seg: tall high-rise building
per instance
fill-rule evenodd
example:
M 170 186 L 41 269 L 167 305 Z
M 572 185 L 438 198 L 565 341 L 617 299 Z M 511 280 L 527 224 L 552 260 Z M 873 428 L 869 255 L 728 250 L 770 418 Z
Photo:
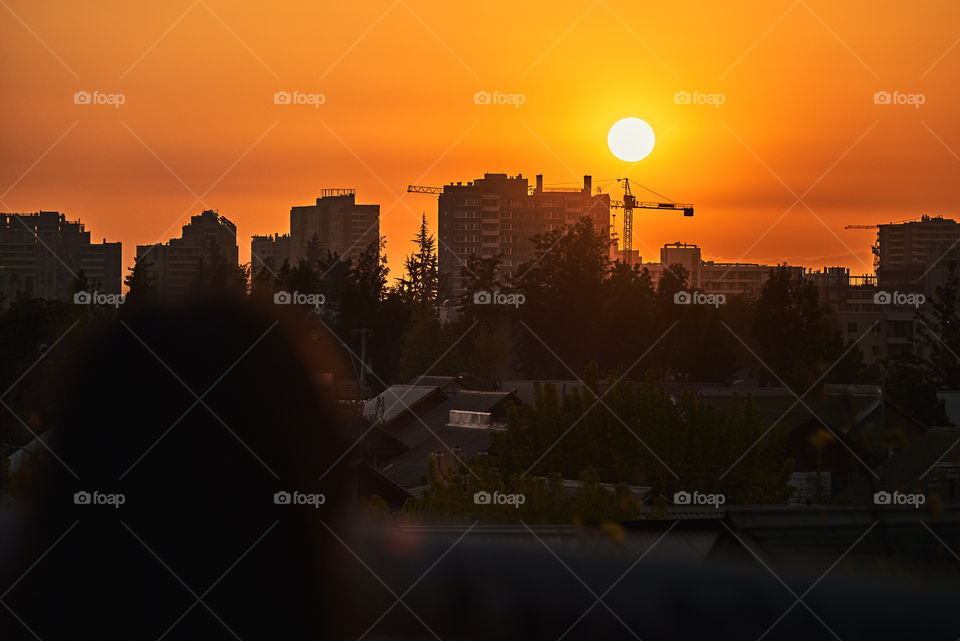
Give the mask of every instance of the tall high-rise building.
M 290 236 L 289 259 L 292 266 L 301 258 L 306 258 L 308 245 L 315 238 L 319 255 L 324 256 L 328 253 L 336 253 L 342 258 L 349 258 L 355 262 L 361 253 L 379 238 L 379 205 L 356 205 L 354 189 L 323 189 L 313 205 L 291 207 L 290 216 Z
M 236 240 L 237 229 L 234 223 L 211 209 L 191 217 L 190 223 L 182 227 L 182 237 L 172 239 L 165 244 L 137 245 L 137 262 L 144 265 L 146 272 L 151 278 L 160 299 L 169 299 L 181 296 L 203 282 L 207 278 L 216 274 L 217 270 L 234 269 L 238 266 L 238 248 Z
M 610 199 L 608 194 L 592 194 L 591 176 L 584 176 L 583 188 L 544 188 L 542 175 L 537 175 L 535 186 L 531 190 L 528 180 L 519 175 L 485 173 L 483 178 L 469 182 L 445 185 L 438 199 L 438 251 L 440 276 L 449 286 L 449 295 L 456 298 L 465 292 L 460 271 L 470 255 L 490 256 L 501 255 L 501 261 L 498 279 L 505 280 L 518 276 L 518 267 L 534 259 L 532 236 L 556 230 L 564 230 L 586 215 L 600 233 L 608 236 L 610 227 Z
M 82 271 L 90 289 L 107 294 L 119 294 L 121 289 L 122 269 L 121 246 L 119 242 L 91 244 L 90 234 L 79 221 L 68 221 L 64 214 L 54 211 L 42 211 L 31 214 L 0 214 L 0 308 L 6 309 L 19 292 L 31 297 L 66 301 L 73 296 L 75 279 Z

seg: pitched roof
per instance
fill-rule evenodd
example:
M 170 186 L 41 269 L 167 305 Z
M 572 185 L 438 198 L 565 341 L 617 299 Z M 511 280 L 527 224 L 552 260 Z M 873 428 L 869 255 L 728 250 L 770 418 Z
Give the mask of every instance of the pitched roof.
M 955 447 L 960 441 L 960 427 L 934 427 L 911 441 L 909 445 L 892 457 L 875 471 L 879 477 L 878 481 L 866 475 L 855 481 L 834 500 L 839 503 L 871 503 L 875 484 L 877 490 L 893 491 L 898 490 L 905 491 L 931 481 L 935 467 L 947 460 L 952 452 L 956 458 L 960 451 Z M 945 500 L 950 497 L 940 497 Z
M 495 392 L 462 390 L 452 395 L 435 407 L 420 416 L 421 421 L 414 421 L 397 434 L 398 439 L 409 447 L 414 447 L 431 437 L 431 430 L 435 433 L 448 424 L 450 410 L 481 412 L 492 412 L 509 400 L 517 401 L 516 397 L 510 392 Z
M 467 461 L 490 447 L 491 430 L 485 429 L 443 426 L 435 430 L 436 437 L 425 430 L 426 437 L 408 451 L 396 459 L 381 471 L 385 476 L 401 487 L 408 489 L 422 485 L 422 478 L 427 472 L 428 456 L 432 453 L 438 453 L 444 458 L 453 459 L 453 451 L 462 461 Z
M 386 423 L 391 421 L 403 412 L 410 409 L 429 396 L 436 393 L 441 393 L 436 386 L 426 385 L 393 385 L 374 398 L 367 400 L 364 404 L 363 414 L 368 417 L 374 417 L 377 411 L 378 404 L 381 400 L 383 404 L 383 411 L 382 422 Z
M 461 376 L 418 376 L 411 380 L 408 384 L 418 386 L 433 386 L 438 388 L 447 393 L 453 393 L 460 389 L 466 388 Z

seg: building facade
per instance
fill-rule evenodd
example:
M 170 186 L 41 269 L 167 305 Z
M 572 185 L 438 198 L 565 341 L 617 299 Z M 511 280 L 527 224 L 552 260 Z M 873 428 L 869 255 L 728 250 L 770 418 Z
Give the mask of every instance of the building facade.
M 94 244 L 90 243 L 90 234 L 79 221 L 69 221 L 64 214 L 54 211 L 42 211 L 29 214 L 0 214 L 0 308 L 6 309 L 19 292 L 33 298 L 65 301 L 72 299 L 76 278 L 82 273 L 90 289 L 107 294 L 119 294 L 121 290 L 122 270 L 121 243 L 117 242 Z
M 848 268 L 828 267 L 818 271 L 808 271 L 804 276 L 818 286 L 822 303 L 830 308 L 846 343 L 858 341 L 867 364 L 909 355 L 925 357 L 929 348 L 918 339 L 922 325 L 917 313 L 928 310 L 938 288 L 945 283 L 951 267 L 960 268 L 960 227 L 955 220 L 925 215 L 914 221 L 878 225 L 877 241 L 874 250 L 876 275 L 851 276 Z
M 270 235 L 255 235 L 251 237 L 251 286 L 253 287 L 258 278 L 273 277 L 279 273 L 285 261 L 290 262 L 292 241 L 289 234 L 276 234 Z
M 883 290 L 909 292 L 922 292 L 929 298 L 933 296 L 937 288 L 945 283 L 950 265 L 960 263 L 960 227 L 955 220 L 923 215 L 919 220 L 901 223 L 878 224 L 877 245 L 875 251 L 878 286 Z
M 289 260 L 292 266 L 301 258 L 307 258 L 308 246 L 312 239 L 316 239 L 316 248 L 321 258 L 329 253 L 337 253 L 342 258 L 349 258 L 355 263 L 362 252 L 379 239 L 379 205 L 356 205 L 355 189 L 323 189 L 313 205 L 291 207 L 290 216 L 290 241 L 282 241 L 289 244 Z M 274 253 L 281 256 L 280 240 L 274 240 L 275 250 L 267 250 L 265 246 L 261 246 L 267 254 Z
M 212 210 L 207 210 L 198 215 L 192 216 L 189 224 L 182 226 L 182 237 L 172 239 L 165 244 L 137 245 L 137 263 L 143 265 L 155 288 L 158 296 L 161 300 L 177 298 L 184 295 L 220 270 L 235 270 L 238 266 L 237 230 L 234 223 Z
M 660 250 L 660 261 L 656 263 L 641 263 L 648 270 L 654 283 L 658 283 L 662 275 L 674 265 L 680 264 L 687 273 L 687 285 L 689 289 L 709 294 L 723 294 L 727 296 L 741 295 L 751 297 L 759 296 L 762 286 L 775 266 L 751 263 L 728 263 L 703 260 L 700 246 L 693 244 L 678 242 L 664 245 Z M 788 267 L 798 275 L 803 275 L 803 267 Z
M 461 270 L 470 254 L 483 257 L 502 256 L 497 279 L 505 281 L 520 275 L 519 266 L 534 259 L 533 236 L 553 231 L 564 230 L 583 217 L 587 217 L 601 234 L 608 235 L 610 227 L 610 199 L 608 194 L 592 194 L 591 176 L 584 176 L 583 188 L 544 189 L 542 175 L 536 176 L 536 184 L 532 189 L 525 177 L 486 173 L 483 178 L 468 182 L 445 185 L 438 199 L 438 262 L 442 281 L 447 284 L 449 297 L 456 298 L 465 293 Z
M 867 365 L 885 359 L 894 359 L 904 355 L 916 353 L 914 339 L 916 333 L 915 306 L 886 296 L 873 276 L 851 276 L 847 267 L 827 267 L 818 271 L 808 270 L 804 277 L 815 284 L 819 290 L 821 304 L 829 307 L 845 343 L 857 342 Z

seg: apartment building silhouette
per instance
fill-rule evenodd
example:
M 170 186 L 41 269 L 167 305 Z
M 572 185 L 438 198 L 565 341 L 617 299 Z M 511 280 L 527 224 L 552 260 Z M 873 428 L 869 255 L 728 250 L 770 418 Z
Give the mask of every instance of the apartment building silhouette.
M 82 271 L 89 288 L 107 294 L 119 294 L 121 289 L 122 272 L 121 243 L 103 241 L 98 244 L 90 242 L 90 234 L 79 221 L 68 221 L 65 214 L 55 211 L 40 211 L 35 213 L 14 213 L 0 214 L 0 309 L 6 309 L 18 294 L 50 300 L 70 300 L 73 294 L 75 281 Z

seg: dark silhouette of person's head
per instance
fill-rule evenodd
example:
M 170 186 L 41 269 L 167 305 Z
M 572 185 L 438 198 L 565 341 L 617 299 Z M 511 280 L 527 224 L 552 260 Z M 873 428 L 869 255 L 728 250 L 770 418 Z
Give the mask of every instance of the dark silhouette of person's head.
M 321 521 L 332 522 L 347 499 L 339 465 L 330 471 L 347 447 L 337 429 L 333 407 L 313 381 L 334 353 L 304 358 L 288 325 L 238 299 L 207 299 L 173 307 L 144 310 L 114 323 L 95 341 L 70 377 L 53 434 L 44 436 L 52 451 L 16 563 L 2 589 L 16 583 L 5 600 L 20 619 L 19 633 L 32 639 L 28 627 L 44 641 L 69 638 L 128 639 L 285 639 L 316 638 L 331 622 L 325 588 L 336 583 L 323 543 L 330 541 Z

